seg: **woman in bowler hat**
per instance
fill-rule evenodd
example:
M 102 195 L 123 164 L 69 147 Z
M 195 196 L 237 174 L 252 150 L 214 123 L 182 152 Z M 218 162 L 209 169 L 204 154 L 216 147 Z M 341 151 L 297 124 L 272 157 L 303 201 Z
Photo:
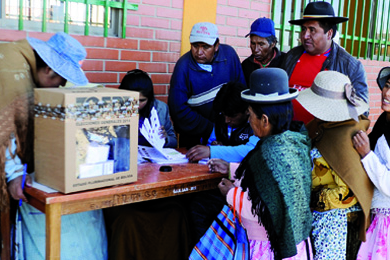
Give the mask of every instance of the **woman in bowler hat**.
M 249 120 L 255 135 L 261 139 L 254 149 L 241 162 L 235 173 L 235 183 L 224 177 L 218 186 L 222 194 L 227 196 L 227 202 L 232 205 L 234 200 L 238 204 L 240 196 L 234 197 L 234 187 L 239 186 L 238 191 L 244 193 L 242 216 L 243 224 L 247 229 L 250 246 L 251 259 L 311 259 L 311 249 L 309 241 L 312 219 L 312 215 L 310 211 L 311 163 L 309 154 L 310 148 L 310 139 L 304 132 L 292 130 L 291 120 L 293 115 L 291 100 L 297 97 L 298 91 L 288 87 L 288 78 L 286 72 L 277 68 L 256 69 L 251 75 L 250 89 L 242 92 L 241 96 L 249 105 L 250 116 Z M 229 164 L 222 160 L 213 159 L 208 162 L 209 170 L 225 173 L 229 172 Z

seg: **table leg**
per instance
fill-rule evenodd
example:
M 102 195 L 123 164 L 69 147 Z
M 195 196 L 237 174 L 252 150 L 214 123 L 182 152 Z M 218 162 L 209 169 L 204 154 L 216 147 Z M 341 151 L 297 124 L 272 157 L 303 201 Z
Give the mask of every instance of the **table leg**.
M 46 259 L 50 260 L 55 259 L 60 259 L 61 232 L 61 203 L 56 203 L 54 204 L 47 204 L 45 209 L 46 219 Z

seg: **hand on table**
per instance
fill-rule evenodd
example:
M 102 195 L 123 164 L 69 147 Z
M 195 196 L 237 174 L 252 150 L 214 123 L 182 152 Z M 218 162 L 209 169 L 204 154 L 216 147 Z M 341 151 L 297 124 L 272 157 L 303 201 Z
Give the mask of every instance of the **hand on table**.
M 210 148 L 209 146 L 201 145 L 197 145 L 191 148 L 190 148 L 186 155 L 186 156 L 190 162 L 193 162 L 198 161 L 204 158 L 209 158 L 210 156 Z
M 219 172 L 225 174 L 227 174 L 229 171 L 229 163 L 221 159 L 210 159 L 207 163 L 208 166 L 210 171 L 213 172 Z

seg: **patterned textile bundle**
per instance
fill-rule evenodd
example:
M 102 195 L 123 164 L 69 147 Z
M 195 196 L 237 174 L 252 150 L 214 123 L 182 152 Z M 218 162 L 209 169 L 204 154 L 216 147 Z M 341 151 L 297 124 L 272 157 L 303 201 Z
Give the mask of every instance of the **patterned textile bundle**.
M 15 137 L 17 142 L 17 153 L 23 162 L 28 164 L 28 172 L 33 172 L 33 110 L 34 102 L 33 89 L 35 85 L 33 77 L 36 78 L 36 67 L 34 53 L 32 49 L 26 40 L 22 41 L 4 44 L 0 44 L 0 125 L 0 211 L 7 210 L 9 203 L 5 173 L 5 152 L 10 146 L 11 137 Z
M 236 213 L 235 209 L 229 206 L 225 205 L 210 227 L 195 246 L 190 255 L 189 260 L 202 260 L 206 259 L 211 260 L 217 260 L 221 259 L 228 260 L 246 260 L 250 258 L 249 242 L 246 231 L 239 220 L 240 218 Z
M 309 205 L 310 201 L 311 185 L 311 161 L 309 153 L 311 146 L 310 140 L 306 134 L 297 132 L 287 131 L 280 134 L 270 136 L 261 139 L 254 150 L 250 152 L 241 164 L 237 171 L 237 178 L 244 175 L 241 185 L 244 190 L 249 189 L 249 197 L 252 202 L 252 211 L 258 216 L 260 224 L 264 225 L 271 243 L 271 247 L 274 252 L 275 259 L 287 258 L 297 254 L 296 245 L 309 237 L 312 221 L 312 216 Z

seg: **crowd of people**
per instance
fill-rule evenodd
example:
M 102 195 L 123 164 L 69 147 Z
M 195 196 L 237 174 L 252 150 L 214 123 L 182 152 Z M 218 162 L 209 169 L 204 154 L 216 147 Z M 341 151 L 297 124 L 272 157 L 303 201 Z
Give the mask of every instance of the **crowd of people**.
M 176 63 L 171 78 L 167 104 L 155 98 L 152 81 L 147 72 L 138 69 L 130 71 L 123 78 L 119 89 L 139 91 L 139 128 L 151 114 L 152 109 L 156 109 L 161 125 L 159 136 L 165 140 L 164 147 L 175 148 L 179 145 L 188 149 L 186 156 L 191 163 L 206 159 L 210 171 L 229 174 L 229 178 L 223 178 L 215 190 L 201 192 L 179 199 L 165 199 L 133 206 L 128 205 L 106 210 L 94 210 L 62 217 L 61 259 L 186 259 L 191 249 L 204 233 L 225 204 L 234 204 L 233 187 L 244 196 L 242 216 L 250 244 L 250 260 L 289 259 L 293 260 L 324 259 L 344 260 L 365 259 L 390 259 L 390 141 L 390 66 L 379 71 L 377 82 L 382 94 L 382 113 L 369 135 L 369 112 L 367 80 L 363 65 L 333 40 L 337 31 L 337 24 L 345 22 L 349 18 L 336 16 L 331 5 L 323 1 L 310 3 L 305 8 L 302 18 L 289 21 L 292 25 L 301 26 L 300 45 L 285 53 L 278 50 L 274 22 L 269 18 L 259 18 L 252 23 L 248 35 L 252 54 L 241 63 L 236 51 L 230 46 L 220 42 L 217 25 L 207 22 L 195 23 L 189 36 L 191 47 Z M 4 120 L 0 127 L 0 210 L 9 209 L 9 199 L 27 201 L 21 184 L 24 164 L 28 165 L 27 173 L 34 173 L 33 144 L 33 89 L 64 85 L 68 81 L 76 85 L 86 85 L 88 81 L 80 66 L 82 60 L 86 58 L 86 51 L 80 43 L 66 33 L 57 33 L 46 42 L 33 38 L 0 45 L 0 54 L 3 61 L 0 65 L 1 88 L 0 117 Z M 45 259 L 45 215 L 24 202 L 20 208 L 23 237 L 15 259 Z M 151 146 L 140 132 L 137 141 L 141 145 Z M 26 185 L 31 185 L 31 179 L 27 176 Z

